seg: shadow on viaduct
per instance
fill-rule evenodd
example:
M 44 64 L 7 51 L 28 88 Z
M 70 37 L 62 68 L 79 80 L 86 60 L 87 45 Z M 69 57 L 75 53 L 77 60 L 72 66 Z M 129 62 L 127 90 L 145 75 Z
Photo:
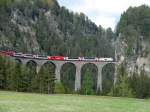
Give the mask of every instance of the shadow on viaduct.
M 44 64 L 48 63 L 49 62 L 53 64 L 54 64 L 55 68 L 55 77 L 57 82 L 60 82 L 61 80 L 61 72 L 60 74 L 61 69 L 63 66 L 64 65 L 68 63 L 70 63 L 74 65 L 75 65 L 76 70 L 75 77 L 75 85 L 74 83 L 75 87 L 74 86 L 75 91 L 76 91 L 80 90 L 81 86 L 81 73 L 82 67 L 86 64 L 94 64 L 97 68 L 98 72 L 97 79 L 97 90 L 103 91 L 102 90 L 102 70 L 104 66 L 111 63 L 115 64 L 115 62 L 98 62 L 92 61 L 94 62 L 90 61 L 63 61 L 47 60 L 31 59 L 18 57 L 16 58 L 15 59 L 15 60 L 19 60 L 23 65 L 27 65 L 27 63 L 31 61 L 36 63 L 36 72 L 38 73 Z M 116 78 L 116 72 L 114 75 L 114 85 L 116 81 L 117 76 Z

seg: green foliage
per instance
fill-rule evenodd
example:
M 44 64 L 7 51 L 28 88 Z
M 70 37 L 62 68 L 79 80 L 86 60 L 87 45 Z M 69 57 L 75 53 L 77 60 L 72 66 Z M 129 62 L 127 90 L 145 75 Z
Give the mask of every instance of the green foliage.
M 117 79 L 117 83 L 113 89 L 112 87 L 112 91 L 111 94 L 114 96 L 131 97 L 133 97 L 132 89 L 129 84 L 127 73 L 125 67 L 124 63 L 123 65 L 122 63 L 119 69 L 118 67 L 118 70 L 117 77 L 118 75 Z
M 146 98 L 150 97 L 150 77 L 143 71 L 142 70 L 140 74 L 134 73 L 129 77 L 127 77 L 127 72 L 126 74 L 125 66 L 122 64 L 118 70 L 118 75 L 117 84 L 112 89 L 109 95 L 116 96 L 131 97 L 142 98 Z
M 0 7 L 5 6 L 9 7 L 15 0 L 0 0 Z
M 51 66 L 47 65 L 42 68 L 38 74 L 36 74 L 36 70 L 31 63 L 27 66 L 29 67 L 22 66 L 21 64 L 13 62 L 12 60 L 2 57 L 0 57 L 0 89 L 7 90 L 17 91 L 24 92 L 37 92 L 51 94 L 49 93 L 54 93 L 54 89 L 55 83 L 54 85 L 55 77 L 54 72 Z
M 55 84 L 55 88 L 54 93 L 60 94 L 64 94 L 65 92 L 65 88 L 61 82 L 56 82 Z
M 115 73 L 114 69 L 115 71 L 114 64 L 107 64 L 107 65 L 103 67 L 102 74 L 102 90 L 103 90 L 101 94 L 106 95 L 110 92 L 112 87 L 113 87 L 114 79 L 114 71 Z
M 42 93 L 48 93 L 46 94 L 54 93 L 54 87 L 55 83 L 54 85 L 55 77 L 54 72 L 53 71 L 51 67 L 52 66 L 46 65 L 45 66 L 41 68 L 40 72 L 36 75 L 33 85 L 33 87 L 35 90 L 36 91 Z
M 90 95 L 94 94 L 93 85 L 95 83 L 93 83 L 91 71 L 88 69 L 87 69 L 85 73 L 83 83 L 81 89 L 81 94 Z
M 114 51 L 109 48 L 113 48 L 110 42 L 110 40 L 114 38 L 114 34 L 110 28 L 105 31 L 101 26 L 97 27 L 94 23 L 89 20 L 87 16 L 82 13 L 79 14 L 71 12 L 64 7 L 60 7 L 56 0 L 20 0 L 19 2 L 15 2 L 13 5 L 6 9 L 0 10 L 0 28 L 2 32 L 0 35 L 1 39 L 0 48 L 6 50 L 14 50 L 20 52 L 38 53 L 42 53 L 52 55 L 60 55 L 76 57 L 77 56 L 91 56 L 93 57 L 98 56 L 109 57 L 114 55 Z M 19 30 L 24 27 L 28 32 Z M 47 5 L 47 2 L 54 4 L 52 5 Z M 5 39 L 9 41 L 7 43 Z M 8 0 L 3 0 L 6 1 Z M 19 24 L 19 29 L 18 27 Z
M 131 25 L 135 30 L 140 32 L 143 36 L 148 36 L 149 34 L 150 29 L 149 25 L 150 27 L 150 21 L 149 23 L 150 17 L 150 12 L 149 14 L 150 8 L 148 6 L 144 5 L 137 7 L 131 7 L 125 12 L 121 15 L 121 18 L 117 28 L 118 28 L 118 32 L 122 32 L 121 33 L 125 32 L 126 28 Z
M 144 57 L 148 56 L 147 54 L 147 50 L 144 48 L 142 48 L 142 42 L 150 42 L 150 24 L 150 7 L 145 5 L 141 5 L 143 6 L 136 7 L 132 7 L 128 8 L 128 10 L 122 14 L 119 22 L 117 26 L 117 35 L 122 34 L 120 35 L 122 39 L 127 44 L 125 49 L 125 53 L 127 57 L 138 55 L 144 56 L 143 55 L 143 53 L 147 55 Z
M 73 93 L 74 91 L 75 79 L 76 67 L 72 64 L 68 63 L 70 64 L 67 64 L 63 65 L 62 69 L 61 70 L 61 81 L 65 88 L 65 93 Z
M 140 74 L 135 73 L 129 78 L 130 82 L 130 85 L 134 92 L 135 97 L 140 98 L 146 98 L 150 97 L 150 77 L 143 71 L 142 70 Z
M 85 14 L 81 13 L 74 13 L 70 11 L 64 7 L 60 7 L 56 0 L 1 0 L 0 3 L 0 45 L 0 49 L 7 50 L 14 50 L 18 52 L 46 54 L 51 55 L 60 55 L 72 57 L 84 56 L 87 57 L 114 57 L 114 49 L 111 43 L 116 37 L 113 31 L 109 28 L 105 30 L 105 29 L 100 26 L 96 26 Z M 35 68 L 31 66 L 27 68 L 12 62 L 1 57 L 0 62 L 0 89 L 19 91 L 37 92 L 46 93 L 54 93 L 54 73 L 53 68 L 43 68 L 37 75 Z M 150 35 L 150 8 L 144 5 L 139 7 L 130 7 L 127 11 L 123 13 L 117 27 L 117 34 L 121 33 L 123 38 L 127 44 L 125 51 L 126 56 L 131 56 L 139 53 L 140 50 L 142 50 L 141 43 L 141 37 L 142 35 L 144 40 L 149 39 Z M 143 97 L 148 96 L 148 87 L 143 88 L 140 85 L 144 85 L 148 85 L 148 81 L 144 82 L 144 80 L 147 78 L 144 76 L 136 79 L 140 82 L 139 89 L 144 91 L 140 94 L 135 87 L 130 87 L 129 81 L 126 75 L 127 75 L 126 70 L 122 66 L 118 72 L 119 76 L 118 85 L 116 86 L 115 93 L 119 96 L 130 96 L 131 88 L 134 90 L 134 94 L 138 97 Z M 63 78 L 67 80 L 61 82 L 64 87 L 59 88 L 65 88 L 65 93 L 70 93 L 74 88 L 73 82 L 74 78 L 73 74 L 72 76 L 73 69 L 71 68 L 65 71 L 64 69 L 62 74 L 66 74 Z M 90 75 L 96 74 L 95 70 L 89 73 L 86 71 L 88 75 L 84 78 L 88 81 L 84 81 L 84 90 L 86 94 L 91 94 L 94 89 L 96 84 L 93 80 Z M 104 89 L 104 95 L 110 90 L 109 86 L 113 84 L 111 80 L 113 70 L 109 68 L 103 71 L 109 76 L 103 78 L 105 79 L 109 78 L 104 86 L 107 90 Z M 145 54 L 149 53 L 148 47 Z M 96 80 L 96 76 L 94 76 L 94 80 Z
M 88 70 L 89 71 L 90 79 L 91 77 L 92 85 L 91 86 L 94 93 L 93 94 L 97 91 L 97 78 L 98 72 L 97 67 L 93 64 L 87 64 L 85 65 L 84 65 L 81 71 L 81 82 L 82 86 L 83 84 L 86 79 L 86 75 Z

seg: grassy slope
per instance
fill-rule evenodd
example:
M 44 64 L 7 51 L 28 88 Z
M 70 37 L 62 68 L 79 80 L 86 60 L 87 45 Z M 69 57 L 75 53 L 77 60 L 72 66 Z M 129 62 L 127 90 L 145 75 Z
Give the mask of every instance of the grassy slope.
M 0 112 L 150 112 L 150 100 L 143 100 L 124 98 L 117 98 L 107 97 L 93 96 L 89 96 L 69 95 L 48 95 L 32 94 L 18 93 L 12 92 L 8 92 L 0 91 Z

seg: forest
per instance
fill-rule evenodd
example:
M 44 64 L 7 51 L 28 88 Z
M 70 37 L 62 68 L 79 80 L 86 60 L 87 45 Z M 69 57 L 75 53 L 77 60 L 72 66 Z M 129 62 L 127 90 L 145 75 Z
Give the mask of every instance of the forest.
M 72 12 L 64 7 L 60 7 L 56 0 L 0 0 L 0 50 L 21 52 L 24 53 L 28 53 L 48 55 L 54 56 L 56 55 L 74 57 L 84 56 L 85 57 L 111 57 L 115 58 L 115 42 L 121 33 L 121 39 L 127 43 L 127 47 L 125 50 L 125 54 L 127 58 L 136 55 L 147 57 L 149 56 L 149 49 L 147 46 L 143 51 L 141 43 L 141 39 L 149 43 L 150 43 L 150 7 L 144 5 L 137 7 L 131 7 L 125 12 L 121 16 L 119 23 L 117 24 L 116 31 L 112 31 L 112 28 L 105 29 L 101 26 L 98 26 L 88 18 L 85 14 Z M 73 65 L 69 64 L 65 65 L 62 69 L 61 74 L 61 83 L 55 83 L 54 66 L 50 63 L 46 64 L 40 71 L 38 74 L 36 72 L 35 63 L 31 62 L 24 66 L 17 61 L 12 60 L 4 57 L 0 57 L 0 89 L 4 90 L 8 90 L 24 92 L 34 92 L 50 94 L 55 93 L 75 93 L 74 89 L 75 69 Z M 82 94 L 94 94 L 131 97 L 146 98 L 150 96 L 150 79 L 147 74 L 143 71 L 139 74 L 135 72 L 131 77 L 128 77 L 128 74 L 126 70 L 126 64 L 124 61 L 118 68 L 117 74 L 118 80 L 115 87 L 113 87 L 114 65 L 107 65 L 103 70 L 103 92 L 96 93 L 96 89 L 97 71 L 94 65 L 89 64 L 84 67 L 82 71 L 82 89 L 77 93 Z

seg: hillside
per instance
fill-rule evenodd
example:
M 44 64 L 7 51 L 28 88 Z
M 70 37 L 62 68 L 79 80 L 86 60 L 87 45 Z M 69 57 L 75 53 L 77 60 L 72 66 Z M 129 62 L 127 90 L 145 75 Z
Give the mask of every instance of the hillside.
M 88 56 L 92 57 L 99 56 L 107 57 L 114 56 L 114 51 L 112 46 L 110 42 L 115 36 L 111 29 L 104 30 L 101 26 L 97 26 L 90 20 L 89 20 L 87 16 L 82 13 L 74 13 L 70 11 L 64 7 L 60 7 L 56 0 L 52 0 L 6 0 L 0 8 L 1 8 L 0 13 L 0 50 L 11 50 L 19 52 L 32 53 L 40 53 L 52 55 L 76 56 Z
M 150 41 L 150 7 L 149 7 L 145 5 L 141 5 L 143 6 L 136 7 L 132 7 L 128 8 L 128 10 L 122 14 L 119 22 L 117 28 L 117 32 L 116 32 L 118 36 L 117 35 L 118 47 L 119 45 L 118 54 L 122 57 L 124 57 L 127 64 L 128 71 L 132 73 L 132 72 L 137 71 L 138 73 L 142 70 L 144 69 L 146 72 L 150 73 L 150 45 L 149 47 Z
M 87 16 L 82 13 L 75 13 L 70 11 L 64 7 L 60 7 L 56 0 L 2 0 L 0 3 L 0 50 L 11 50 L 19 52 L 30 53 L 46 54 L 51 55 L 61 55 L 75 57 L 81 56 L 90 57 L 96 57 L 94 56 L 103 57 L 114 57 L 115 47 L 115 43 L 118 43 L 117 49 L 117 53 L 119 57 L 124 57 L 126 60 L 129 66 L 132 70 L 138 65 L 140 69 L 144 65 L 146 70 L 150 73 L 150 49 L 149 45 L 150 41 L 150 8 L 144 5 L 139 7 L 131 7 L 126 11 L 122 14 L 119 22 L 116 28 L 116 32 L 112 32 L 111 28 L 105 29 L 100 26 L 96 26 L 96 24 L 89 20 Z
M 72 57 L 77 57 L 81 56 L 88 57 L 114 57 L 114 45 L 113 47 L 115 35 L 110 28 L 106 29 L 106 30 L 100 26 L 96 26 L 96 24 L 91 21 L 85 14 L 72 12 L 64 7 L 60 7 L 56 0 L 2 0 L 0 3 L 0 50 L 9 50 L 18 52 L 38 54 L 53 55 L 60 55 Z M 62 83 L 72 90 L 74 89 L 74 83 L 75 71 L 75 67 L 71 64 L 67 64 L 61 72 L 64 80 Z M 104 70 L 104 79 L 108 81 L 103 81 L 104 83 L 108 82 L 108 84 L 105 84 L 108 88 L 109 91 L 112 86 L 113 81 L 112 81 L 114 70 L 114 65 L 108 65 Z M 85 66 L 81 74 L 85 74 L 86 69 L 89 68 L 94 80 L 96 80 L 97 71 L 94 65 L 90 65 Z M 30 65 L 31 71 L 35 71 L 35 64 L 31 62 Z M 32 72 L 27 74 L 31 76 L 36 74 Z M 94 83 L 94 90 L 96 87 L 96 83 Z M 4 77 L 9 74 L 5 73 Z M 110 77 L 106 79 L 105 77 Z M 29 79 L 32 80 L 32 78 Z

